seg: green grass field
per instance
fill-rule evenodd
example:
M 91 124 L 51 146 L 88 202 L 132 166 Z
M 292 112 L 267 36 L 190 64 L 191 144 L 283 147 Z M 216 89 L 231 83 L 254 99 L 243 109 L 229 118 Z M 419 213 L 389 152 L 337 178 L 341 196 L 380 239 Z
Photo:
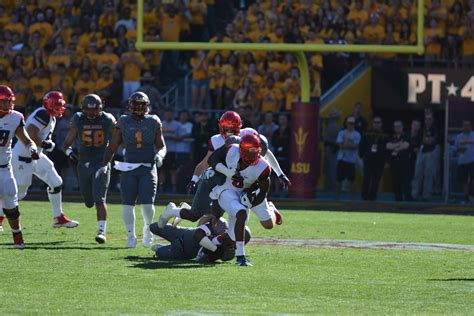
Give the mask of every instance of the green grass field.
M 108 241 L 104 246 L 94 243 L 96 229 L 95 212 L 77 203 L 65 203 L 66 213 L 82 223 L 77 229 L 53 229 L 49 202 L 21 202 L 24 237 L 27 248 L 23 250 L 12 249 L 8 224 L 5 223 L 5 233 L 0 236 L 0 260 L 3 272 L 0 280 L 0 315 L 15 314 L 262 314 L 409 314 L 474 314 L 474 252 L 383 250 L 249 245 L 246 250 L 254 266 L 250 268 L 235 267 L 233 262 L 203 266 L 193 262 L 164 263 L 153 260 L 151 251 L 139 245 L 136 249 L 122 249 L 126 242 L 119 205 L 110 205 L 108 228 Z M 474 245 L 474 217 L 460 216 L 294 211 L 283 211 L 285 224 L 270 231 L 264 231 L 253 215 L 250 224 L 254 237 L 266 237 L 312 239 L 365 240 L 396 242 L 417 242 Z M 141 215 L 137 213 L 137 231 L 141 231 Z M 156 219 L 163 209 L 158 206 Z

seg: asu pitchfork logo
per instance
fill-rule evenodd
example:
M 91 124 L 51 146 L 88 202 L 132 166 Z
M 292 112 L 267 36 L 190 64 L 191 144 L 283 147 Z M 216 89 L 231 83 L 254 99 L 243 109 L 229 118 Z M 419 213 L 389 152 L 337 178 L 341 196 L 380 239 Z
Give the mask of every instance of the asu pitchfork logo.
M 297 150 L 298 156 L 299 158 L 303 154 L 304 148 L 308 134 L 308 132 L 304 132 L 303 128 L 300 126 L 297 131 L 297 132 L 294 133 L 295 141 L 297 146 Z

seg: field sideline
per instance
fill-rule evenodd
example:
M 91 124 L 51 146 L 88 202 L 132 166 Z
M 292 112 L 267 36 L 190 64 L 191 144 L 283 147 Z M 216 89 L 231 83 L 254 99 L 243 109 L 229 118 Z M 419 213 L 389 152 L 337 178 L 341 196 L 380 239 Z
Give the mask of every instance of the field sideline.
M 0 314 L 46 314 L 244 314 L 357 313 L 372 314 L 389 313 L 472 314 L 474 309 L 474 216 L 460 216 L 296 211 L 283 211 L 285 224 L 270 231 L 264 231 L 252 215 L 250 223 L 254 239 L 246 249 L 254 268 L 239 268 L 230 263 L 203 266 L 193 262 L 166 263 L 153 260 L 151 251 L 139 245 L 136 249 L 122 249 L 126 241 L 119 205 L 110 205 L 108 228 L 108 242 L 102 246 L 93 241 L 96 231 L 95 212 L 78 203 L 64 203 L 67 214 L 82 223 L 77 229 L 53 229 L 49 202 L 20 202 L 27 250 L 11 249 L 11 237 L 7 224 L 4 235 L 0 235 L 0 250 L 3 269 L 0 294 L 3 298 L 0 307 Z M 141 231 L 141 217 L 137 211 L 137 231 Z M 157 216 L 163 208 L 157 207 Z

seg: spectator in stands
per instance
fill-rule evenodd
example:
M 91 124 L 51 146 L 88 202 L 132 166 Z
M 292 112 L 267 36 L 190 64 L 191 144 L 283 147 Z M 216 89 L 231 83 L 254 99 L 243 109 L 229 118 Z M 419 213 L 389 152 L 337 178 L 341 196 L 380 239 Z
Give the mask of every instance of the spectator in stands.
M 192 168 L 195 166 L 192 163 L 192 151 L 191 147 L 192 139 L 191 139 L 193 127 L 193 123 L 190 122 L 188 112 L 184 110 L 179 113 L 178 129 L 176 135 L 176 157 L 177 173 L 178 177 L 177 182 L 178 192 L 184 192 L 189 178 L 192 174 Z
M 194 165 L 200 162 L 205 156 L 208 150 L 208 142 L 211 137 L 218 132 L 216 128 L 216 124 L 210 123 L 208 113 L 204 111 L 205 112 L 199 112 L 198 118 L 195 122 L 193 127 L 192 136 L 194 139 L 194 152 L 193 150 Z
M 328 115 L 327 119 L 325 120 L 325 124 L 323 137 L 324 143 L 324 177 L 325 179 L 324 188 L 326 192 L 333 192 L 336 190 L 337 168 L 337 155 L 339 147 L 336 143 L 337 137 L 340 130 L 341 130 L 341 126 L 338 122 L 340 116 L 340 112 L 337 108 L 333 108 Z
M 455 147 L 457 152 L 459 156 L 458 161 L 458 180 L 461 184 L 464 197 L 463 203 L 469 203 L 469 196 L 474 196 L 474 133 L 472 130 L 472 124 L 470 120 L 464 118 L 463 123 L 462 132 L 456 136 L 455 141 Z
M 212 60 L 208 67 L 209 88 L 210 92 L 212 108 L 215 109 L 223 109 L 223 92 L 224 78 L 222 73 L 223 61 L 221 53 L 216 53 L 212 58 Z
M 362 136 L 359 148 L 359 154 L 364 163 L 363 180 L 362 191 L 361 193 L 362 199 L 373 201 L 377 199 L 378 189 L 381 178 L 383 174 L 384 168 L 386 162 L 388 135 L 385 134 L 382 129 L 382 120 L 380 116 L 374 116 L 372 123 L 372 128 L 367 130 Z
M 207 93 L 208 85 L 208 67 L 205 53 L 202 49 L 195 52 L 194 57 L 191 58 L 190 63 L 193 69 L 192 74 L 192 80 L 191 84 L 192 88 L 192 108 L 204 108 Z
M 422 136 L 421 146 L 417 156 L 412 191 L 412 196 L 414 199 L 418 199 L 421 192 L 422 201 L 429 201 L 433 190 L 434 177 L 436 176 L 438 167 L 435 163 L 440 160 L 436 156 L 437 151 L 436 148 L 439 144 L 439 132 L 434 126 L 434 121 L 433 114 L 427 114 L 425 117 L 424 126 L 421 134 Z
M 393 127 L 393 133 L 392 137 L 386 146 L 390 156 L 389 160 L 390 162 L 392 174 L 392 183 L 396 201 L 411 201 L 411 180 L 409 171 L 410 147 L 410 139 L 403 131 L 403 123 L 399 120 L 395 120 Z
M 283 87 L 283 91 L 284 91 L 286 95 L 285 110 L 290 111 L 291 111 L 293 103 L 298 101 L 300 96 L 301 90 L 301 85 L 299 71 L 297 67 L 296 67 L 291 68 L 291 69 L 289 78 L 285 81 L 285 83 Z
M 120 59 L 120 63 L 122 67 L 123 71 L 123 95 L 122 100 L 127 100 L 130 95 L 134 92 L 137 91 L 140 86 L 140 79 L 141 71 L 144 67 L 145 60 L 141 52 L 138 52 L 135 47 L 135 42 L 129 42 L 129 51 L 122 54 Z
M 171 186 L 171 192 L 176 194 L 177 190 L 177 177 L 176 172 L 177 166 L 176 162 L 177 140 L 177 135 L 180 125 L 174 118 L 172 109 L 166 109 L 164 115 L 164 119 L 162 122 L 163 135 L 165 140 L 167 149 L 167 153 L 165 158 L 163 162 L 163 165 L 159 171 L 159 182 L 160 180 L 159 188 L 161 192 L 164 192 L 167 187 Z M 170 178 L 170 182 L 167 181 L 167 177 L 168 173 Z
M 222 72 L 224 79 L 224 98 L 225 108 L 229 108 L 232 109 L 234 96 L 238 88 L 242 73 L 239 64 L 239 60 L 235 54 L 231 54 L 228 59 L 228 63 L 222 67 Z
M 279 88 L 275 85 L 275 81 L 273 77 L 269 76 L 266 80 L 265 86 L 259 90 L 258 101 L 258 108 L 263 112 L 277 112 L 281 109 L 284 97 L 281 88 Z
M 137 90 L 147 94 L 150 100 L 150 104 L 151 110 L 154 113 L 159 113 L 159 112 L 163 107 L 163 105 L 161 99 L 161 94 L 154 84 L 155 79 L 150 71 L 146 71 L 141 78 L 141 85 L 139 89 Z
M 272 151 L 274 150 L 274 149 L 271 143 L 272 137 L 276 131 L 279 127 L 279 125 L 274 122 L 274 113 L 272 112 L 266 112 L 264 116 L 264 120 L 261 125 L 259 125 L 257 129 L 258 133 L 265 136 L 269 142 L 269 146 Z
M 192 16 L 191 25 L 190 40 L 193 42 L 199 42 L 203 40 L 203 36 L 205 23 L 207 12 L 207 5 L 205 0 L 190 0 L 189 3 L 189 10 Z
M 355 200 L 355 167 L 358 157 L 357 152 L 361 138 L 360 134 L 355 129 L 355 124 L 356 120 L 353 116 L 349 116 L 346 120 L 346 128 L 340 131 L 337 136 L 336 143 L 339 148 L 337 155 L 337 176 L 336 199 L 339 199 L 343 180 L 348 180 L 350 184 L 351 198 Z
M 247 76 L 239 87 L 234 96 L 233 103 L 234 110 L 240 107 L 244 107 L 249 106 L 253 109 L 256 105 L 256 90 L 251 78 Z
M 278 117 L 278 123 L 279 127 L 274 133 L 271 139 L 272 144 L 274 149 L 274 154 L 280 165 L 284 173 L 288 174 L 290 166 L 290 150 L 291 134 L 290 127 L 288 123 L 288 118 L 284 113 L 280 113 Z M 283 194 L 279 181 L 273 181 L 276 187 L 275 191 L 275 195 L 279 195 Z

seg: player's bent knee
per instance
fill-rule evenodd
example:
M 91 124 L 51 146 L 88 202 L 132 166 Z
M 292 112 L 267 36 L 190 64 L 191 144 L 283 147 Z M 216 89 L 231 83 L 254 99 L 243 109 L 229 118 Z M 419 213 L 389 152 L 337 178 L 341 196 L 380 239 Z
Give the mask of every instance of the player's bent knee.
M 156 235 L 160 235 L 159 234 L 161 230 L 158 226 L 158 223 L 157 222 L 150 224 L 150 226 L 149 227 L 151 232 Z
M 262 226 L 266 229 L 272 229 L 274 226 L 272 219 L 268 219 L 270 220 L 260 221 L 260 222 Z
M 87 208 L 92 208 L 95 204 L 94 202 L 86 201 L 84 203 Z
M 6 218 L 10 220 L 18 220 L 20 216 L 20 213 L 18 207 L 16 207 L 12 209 L 6 209 L 4 208 L 3 210 Z
M 49 194 L 55 194 L 60 193 L 62 189 L 62 185 L 58 185 L 60 186 L 52 187 L 54 188 L 48 187 L 48 189 L 47 189 Z

